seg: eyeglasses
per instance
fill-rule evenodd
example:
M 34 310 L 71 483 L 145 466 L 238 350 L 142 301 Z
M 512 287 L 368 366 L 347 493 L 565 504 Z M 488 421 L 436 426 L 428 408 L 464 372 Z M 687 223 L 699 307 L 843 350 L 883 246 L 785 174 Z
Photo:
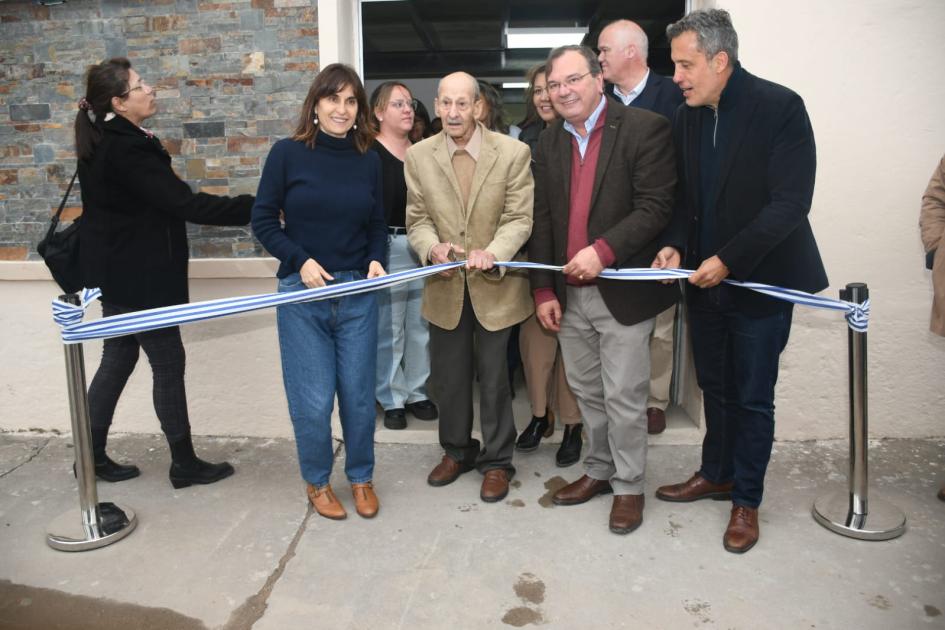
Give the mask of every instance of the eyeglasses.
M 147 90 L 151 89 L 149 85 L 145 82 L 143 80 L 139 80 L 138 84 L 129 88 L 128 90 L 120 95 L 122 97 L 128 96 L 132 92 L 138 90 Z
M 575 88 L 583 78 L 591 74 L 591 71 L 580 75 L 574 75 L 567 78 L 562 82 L 548 82 L 547 87 L 548 91 L 553 94 L 558 92 L 564 85 L 567 85 L 569 89 Z
M 401 100 L 389 101 L 389 105 L 393 107 L 399 111 L 407 108 L 413 111 L 416 111 L 418 102 L 415 98 L 410 100 Z

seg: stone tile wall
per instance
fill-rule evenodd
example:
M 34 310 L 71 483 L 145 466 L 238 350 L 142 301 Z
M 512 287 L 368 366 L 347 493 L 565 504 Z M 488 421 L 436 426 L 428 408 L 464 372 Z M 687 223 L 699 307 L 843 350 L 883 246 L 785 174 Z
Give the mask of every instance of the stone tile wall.
M 128 56 L 137 72 L 158 89 L 159 113 L 146 122 L 172 154 L 174 168 L 194 189 L 217 194 L 255 193 L 265 156 L 274 141 L 291 133 L 310 83 L 318 67 L 317 0 L 235 0 L 221 3 L 192 0 L 70 0 L 66 5 L 40 6 L 31 1 L 0 1 L 0 260 L 38 259 L 35 246 L 45 232 L 50 214 L 56 210 L 75 167 L 73 126 L 77 100 L 84 95 L 83 75 L 87 66 L 112 56 Z M 265 254 L 248 229 L 189 226 L 193 257 L 251 257 Z M 67 218 L 81 214 L 80 194 L 75 189 L 70 197 Z

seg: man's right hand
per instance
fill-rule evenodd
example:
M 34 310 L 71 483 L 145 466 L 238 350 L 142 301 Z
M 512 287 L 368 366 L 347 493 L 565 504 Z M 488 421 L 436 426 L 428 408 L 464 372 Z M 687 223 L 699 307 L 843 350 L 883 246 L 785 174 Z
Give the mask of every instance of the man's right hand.
M 536 316 L 538 320 L 545 329 L 554 332 L 559 332 L 562 315 L 560 302 L 556 299 L 543 302 L 536 307 Z
M 326 286 L 326 281 L 334 280 L 333 276 L 329 275 L 314 259 L 310 258 L 302 265 L 300 272 L 300 278 L 307 288 L 316 288 Z
M 460 246 L 450 243 L 444 243 L 440 242 L 433 246 L 430 250 L 429 255 L 429 259 L 432 264 L 439 264 L 456 261 L 457 255 L 461 255 L 465 254 L 465 250 Z M 456 268 L 438 273 L 442 276 L 449 277 L 456 273 Z
M 675 248 L 670 246 L 666 246 L 659 251 L 651 264 L 651 268 L 667 269 L 668 268 L 679 268 L 681 261 L 681 253 Z M 672 284 L 678 280 L 668 279 L 660 281 L 664 284 Z

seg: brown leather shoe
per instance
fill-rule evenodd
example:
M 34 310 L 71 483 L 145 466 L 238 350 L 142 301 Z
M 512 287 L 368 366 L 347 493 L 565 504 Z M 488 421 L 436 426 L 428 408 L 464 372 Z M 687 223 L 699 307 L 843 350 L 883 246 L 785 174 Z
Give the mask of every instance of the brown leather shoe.
M 599 480 L 593 479 L 586 475 L 582 475 L 578 480 L 558 490 L 553 496 L 552 500 L 555 505 L 573 505 L 585 503 L 594 497 L 598 495 L 611 493 L 613 491 L 609 481 Z
M 345 510 L 342 505 L 333 492 L 329 484 L 319 489 L 311 484 L 307 484 L 307 493 L 309 500 L 316 511 L 323 517 L 335 520 L 341 520 L 345 519 L 347 515 Z
M 666 419 L 664 410 L 651 407 L 646 410 L 647 420 L 647 426 L 648 434 L 653 435 L 662 433 L 666 427 Z
M 656 492 L 656 497 L 664 501 L 679 502 L 689 502 L 707 498 L 711 498 L 715 500 L 725 500 L 730 499 L 733 486 L 733 482 L 718 484 L 712 483 L 701 476 L 697 471 L 690 479 L 683 483 L 663 486 L 659 487 Z
M 636 495 L 614 495 L 613 502 L 609 520 L 609 528 L 612 533 L 624 535 L 636 530 L 642 523 L 643 517 L 643 511 L 645 499 L 643 494 Z
M 359 515 L 364 518 L 373 518 L 379 512 L 379 501 L 374 491 L 372 482 L 366 482 L 364 483 L 355 483 L 351 484 L 352 493 L 355 501 L 356 510 Z
M 723 538 L 723 545 L 726 550 L 733 553 L 743 553 L 751 549 L 757 542 L 760 535 L 757 509 L 738 505 L 733 505 L 729 522 Z
M 509 471 L 502 469 L 492 469 L 485 472 L 481 488 L 480 497 L 484 502 L 497 502 L 503 499 L 507 496 L 509 489 L 509 482 L 512 476 Z
M 459 463 L 445 454 L 441 461 L 431 472 L 428 476 L 428 484 L 435 487 L 445 486 L 453 482 L 462 474 L 469 471 L 473 467 Z

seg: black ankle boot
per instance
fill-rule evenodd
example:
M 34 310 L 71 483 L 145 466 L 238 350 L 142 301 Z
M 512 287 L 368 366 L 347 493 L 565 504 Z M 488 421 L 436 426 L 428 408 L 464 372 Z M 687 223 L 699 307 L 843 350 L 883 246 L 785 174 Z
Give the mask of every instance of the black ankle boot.
M 542 437 L 550 437 L 554 431 L 554 427 L 553 420 L 549 422 L 547 413 L 542 417 L 533 417 L 530 423 L 517 438 L 515 449 L 521 452 L 531 452 L 537 449 L 540 444 Z
M 140 475 L 140 470 L 137 466 L 120 464 L 110 459 L 107 455 L 103 454 L 100 457 L 97 453 L 94 458 L 94 467 L 96 478 L 109 482 L 118 482 L 137 477 Z M 73 470 L 75 476 L 76 474 L 76 467 L 74 463 Z
M 176 489 L 187 487 L 193 484 L 210 484 L 221 480 L 231 475 L 235 472 L 232 466 L 227 462 L 215 464 L 204 461 L 198 458 L 194 452 L 191 435 L 189 433 L 184 437 L 169 444 L 172 457 L 172 462 L 169 472 L 169 476 L 172 486 Z
M 571 425 L 565 425 L 564 434 L 561 444 L 556 454 L 556 463 L 558 467 L 567 467 L 579 461 L 583 444 L 582 435 L 583 423 L 579 423 Z

